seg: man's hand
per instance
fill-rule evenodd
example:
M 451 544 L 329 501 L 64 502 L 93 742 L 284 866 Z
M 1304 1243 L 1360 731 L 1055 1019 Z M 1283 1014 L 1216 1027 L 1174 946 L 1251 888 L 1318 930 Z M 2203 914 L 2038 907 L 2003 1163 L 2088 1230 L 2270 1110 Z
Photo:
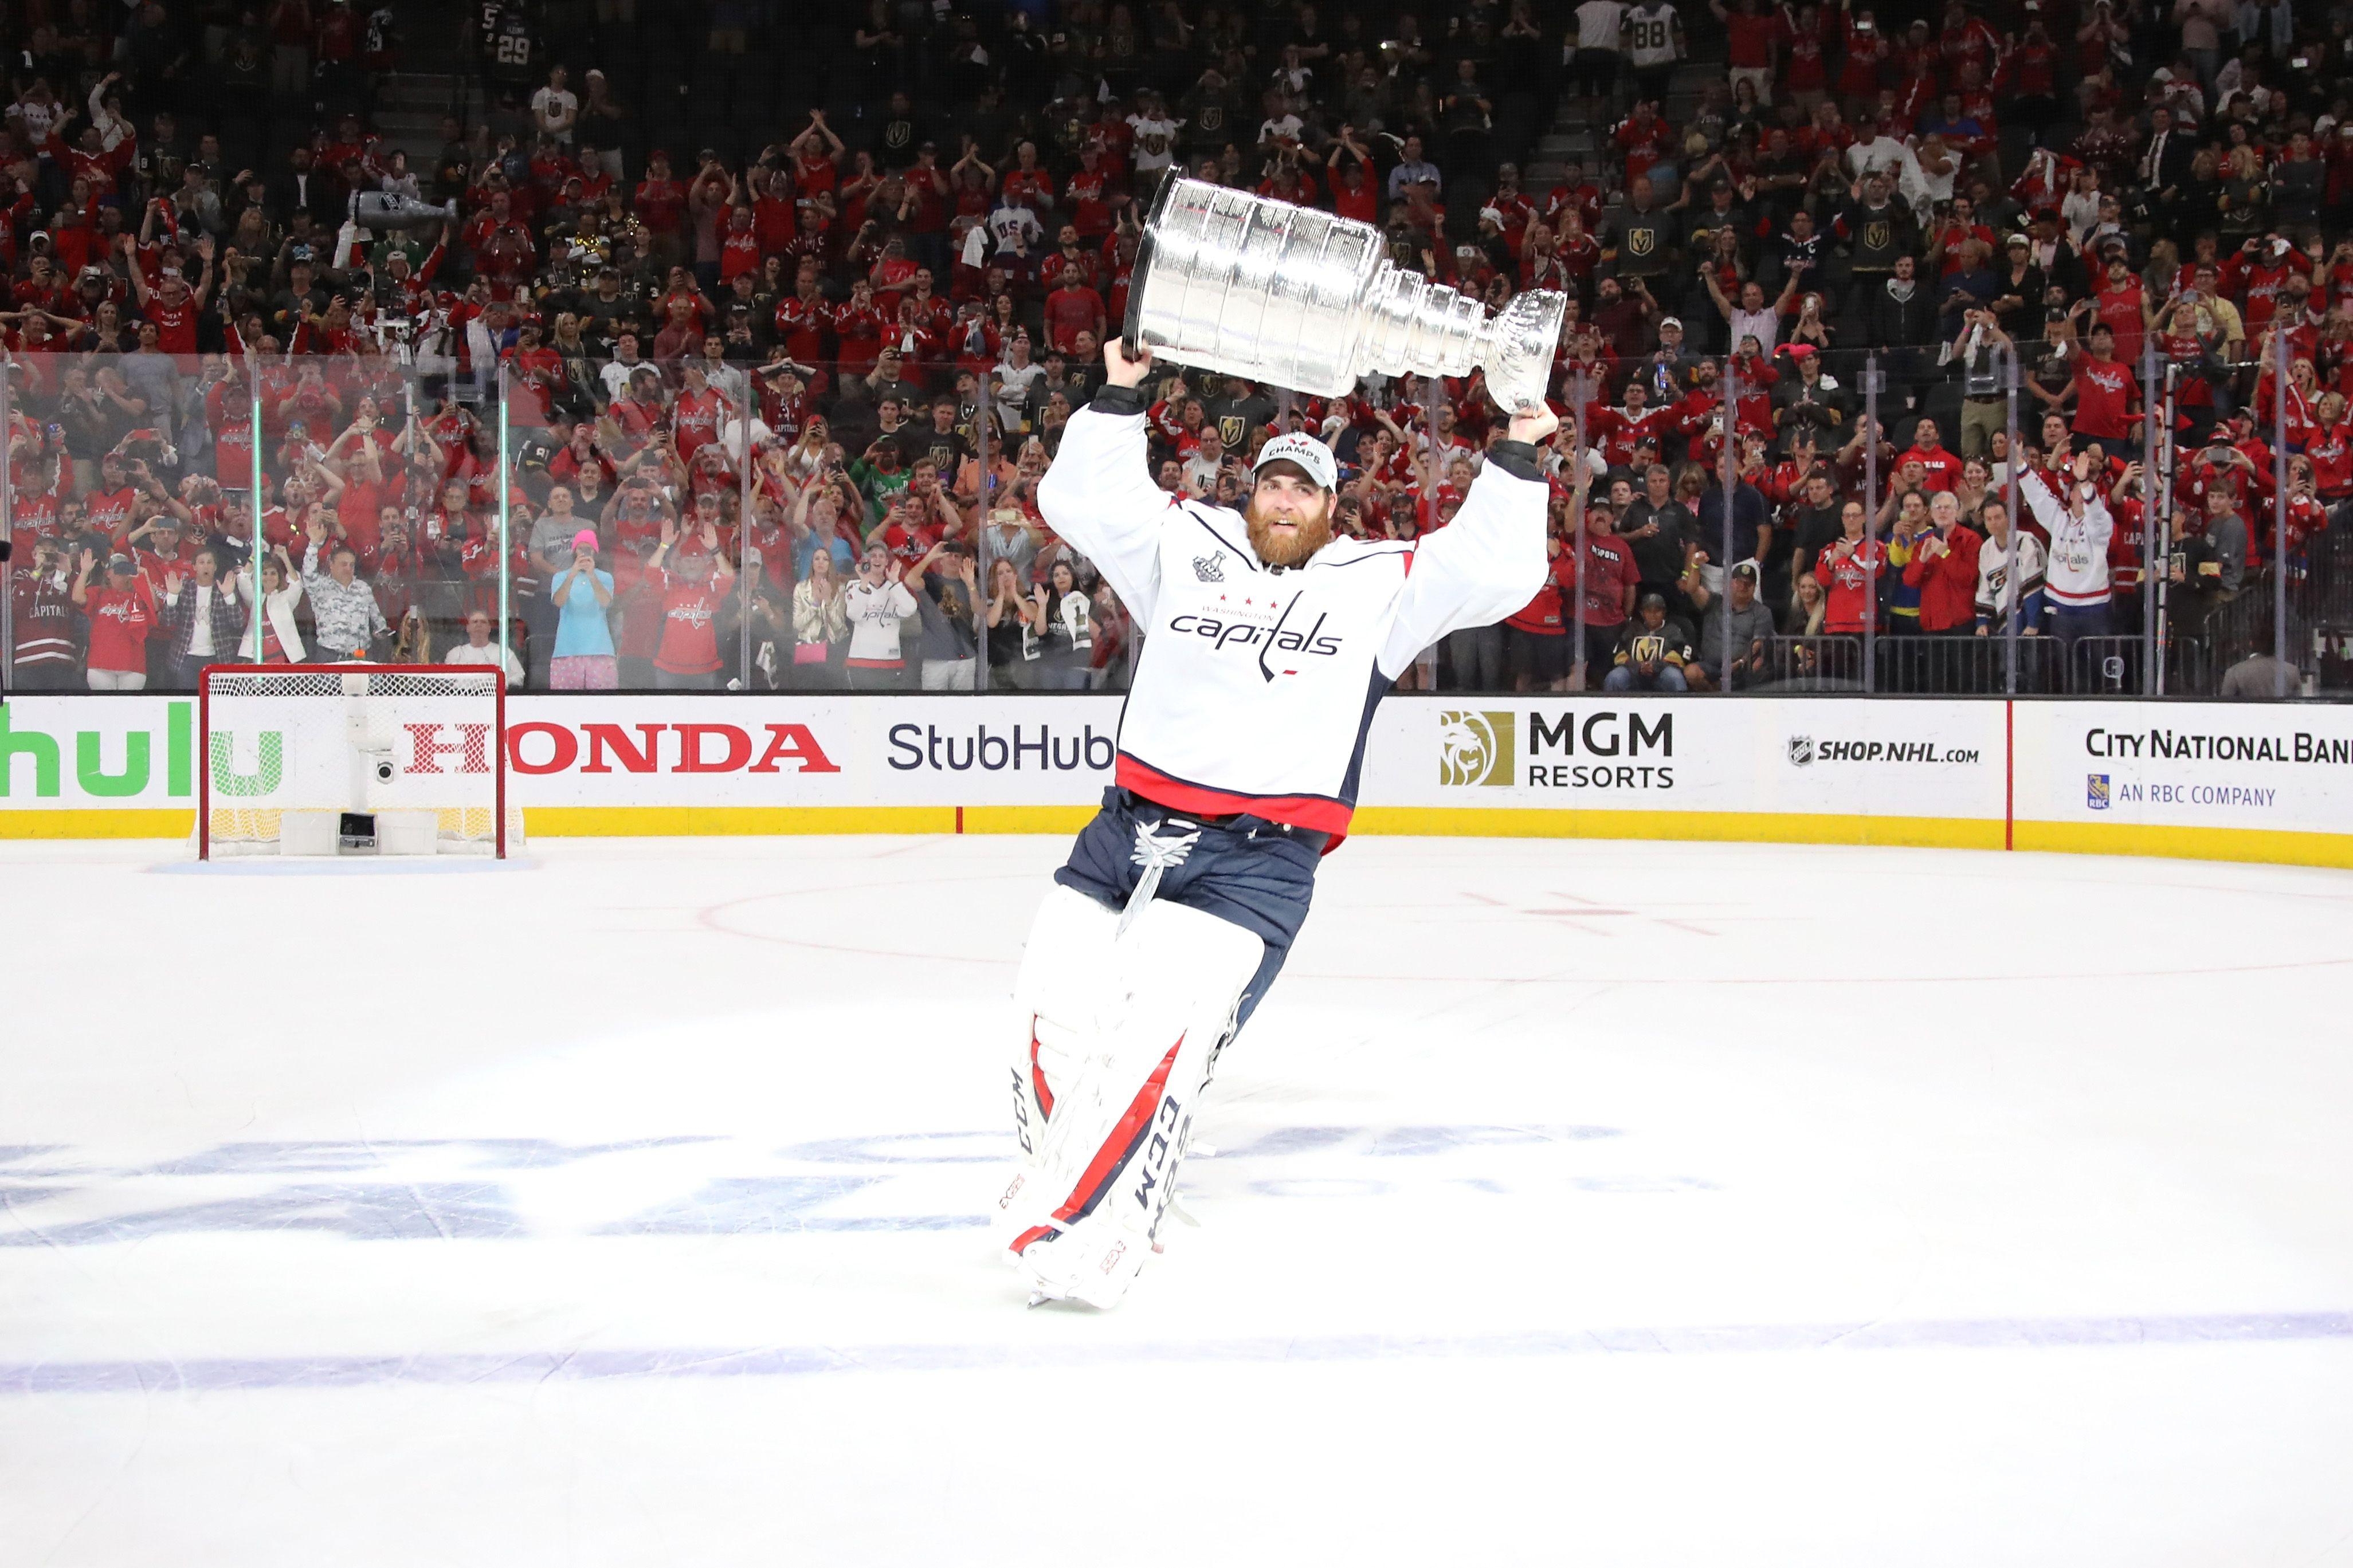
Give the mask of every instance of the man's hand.
M 1124 339 L 1113 335 L 1103 345 L 1107 381 L 1112 384 L 1130 388 L 1140 385 L 1153 368 L 1154 357 L 1148 346 L 1143 347 L 1138 356 L 1131 359 L 1126 352 Z
M 1540 403 L 1535 407 L 1513 414 L 1508 424 L 1507 437 L 1514 440 L 1539 446 L 1559 428 L 1559 418 L 1547 405 Z

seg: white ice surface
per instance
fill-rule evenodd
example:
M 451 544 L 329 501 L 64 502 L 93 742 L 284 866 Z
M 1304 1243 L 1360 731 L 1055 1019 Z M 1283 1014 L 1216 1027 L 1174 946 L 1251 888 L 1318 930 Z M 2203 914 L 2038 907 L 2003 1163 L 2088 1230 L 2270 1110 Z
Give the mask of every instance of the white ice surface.
M 549 842 L 519 867 L 374 876 L 190 872 L 177 846 L 0 846 L 10 936 L 0 1048 L 0 1564 L 2353 1564 L 2353 877 L 2296 868 L 1818 847 L 1357 839 L 1329 861 L 1291 970 L 1221 1067 L 1183 1184 L 1193 1213 L 1116 1313 L 1027 1310 L 974 1226 L 1008 1149 L 1004 992 L 1060 840 L 975 837 Z

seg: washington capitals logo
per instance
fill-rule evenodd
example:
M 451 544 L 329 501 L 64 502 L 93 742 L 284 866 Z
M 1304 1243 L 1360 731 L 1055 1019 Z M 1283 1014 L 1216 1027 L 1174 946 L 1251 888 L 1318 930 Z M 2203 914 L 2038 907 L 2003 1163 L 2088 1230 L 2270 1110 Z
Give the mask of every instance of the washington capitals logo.
M 1224 556 L 1222 551 L 1205 557 L 1194 557 L 1192 563 L 1198 578 L 1201 582 L 1221 582 L 1225 580 L 1223 569 Z
M 1330 638 L 1316 639 L 1313 634 L 1320 631 L 1325 616 L 1319 616 L 1315 624 L 1304 637 L 1295 631 L 1285 636 L 1285 627 L 1293 610 L 1303 595 L 1295 593 L 1285 605 L 1274 626 L 1270 629 L 1261 646 L 1258 666 L 1263 680 L 1271 684 L 1279 671 L 1270 666 L 1269 656 L 1279 651 L 1291 653 L 1303 648 L 1318 651 L 1317 642 L 1333 642 Z M 1294 675 L 1299 673 L 1294 666 L 1279 670 L 1282 675 Z
M 1167 629 L 1173 633 L 1209 639 L 1219 653 L 1229 646 L 1255 650 L 1257 667 L 1263 680 L 1271 683 L 1277 677 L 1299 674 L 1298 660 L 1304 657 L 1334 658 L 1342 651 L 1340 636 L 1324 631 L 1329 615 L 1317 615 L 1313 624 L 1303 630 L 1292 627 L 1292 617 L 1304 594 L 1295 593 L 1279 606 L 1271 597 L 1263 603 L 1246 597 L 1239 610 L 1219 595 L 1216 605 L 1171 617 Z

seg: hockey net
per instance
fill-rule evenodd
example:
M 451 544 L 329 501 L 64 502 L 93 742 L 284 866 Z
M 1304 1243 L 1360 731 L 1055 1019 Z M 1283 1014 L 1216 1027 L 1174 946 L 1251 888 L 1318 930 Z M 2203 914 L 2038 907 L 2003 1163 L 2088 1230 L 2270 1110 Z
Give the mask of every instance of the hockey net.
M 199 858 L 258 854 L 507 854 L 522 842 L 522 813 L 507 803 L 503 675 L 494 668 L 470 666 L 208 666 L 199 680 L 199 799 L 195 835 Z

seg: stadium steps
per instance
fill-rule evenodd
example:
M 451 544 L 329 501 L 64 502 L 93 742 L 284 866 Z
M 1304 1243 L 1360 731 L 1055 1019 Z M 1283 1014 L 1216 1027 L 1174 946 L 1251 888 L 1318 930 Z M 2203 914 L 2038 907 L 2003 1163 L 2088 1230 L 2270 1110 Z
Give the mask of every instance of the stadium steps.
M 373 117 L 374 128 L 389 146 L 405 151 L 417 172 L 429 176 L 430 162 L 441 150 L 440 118 L 454 112 L 469 129 L 480 120 L 484 107 L 480 86 L 463 44 L 467 10 L 461 0 L 417 0 L 406 9 L 400 69 L 386 76 L 377 89 Z
M 1583 119 L 1580 97 L 1572 90 L 1561 95 L 1552 129 L 1541 137 L 1523 175 L 1522 189 L 1541 195 L 1559 179 L 1567 161 L 1579 162 L 1590 177 L 1599 163 L 1601 143 L 1609 125 Z M 1685 125 L 1698 107 L 1707 84 L 1721 78 L 1725 68 L 1720 61 L 1694 59 L 1677 65 L 1663 111 L 1670 125 Z
M 439 123 L 443 115 L 455 113 L 467 127 L 476 122 L 483 110 L 480 85 L 469 73 L 420 71 L 394 73 L 386 78 L 377 95 L 374 126 L 388 146 L 406 152 L 413 168 L 422 165 L 427 172 L 442 144 Z

